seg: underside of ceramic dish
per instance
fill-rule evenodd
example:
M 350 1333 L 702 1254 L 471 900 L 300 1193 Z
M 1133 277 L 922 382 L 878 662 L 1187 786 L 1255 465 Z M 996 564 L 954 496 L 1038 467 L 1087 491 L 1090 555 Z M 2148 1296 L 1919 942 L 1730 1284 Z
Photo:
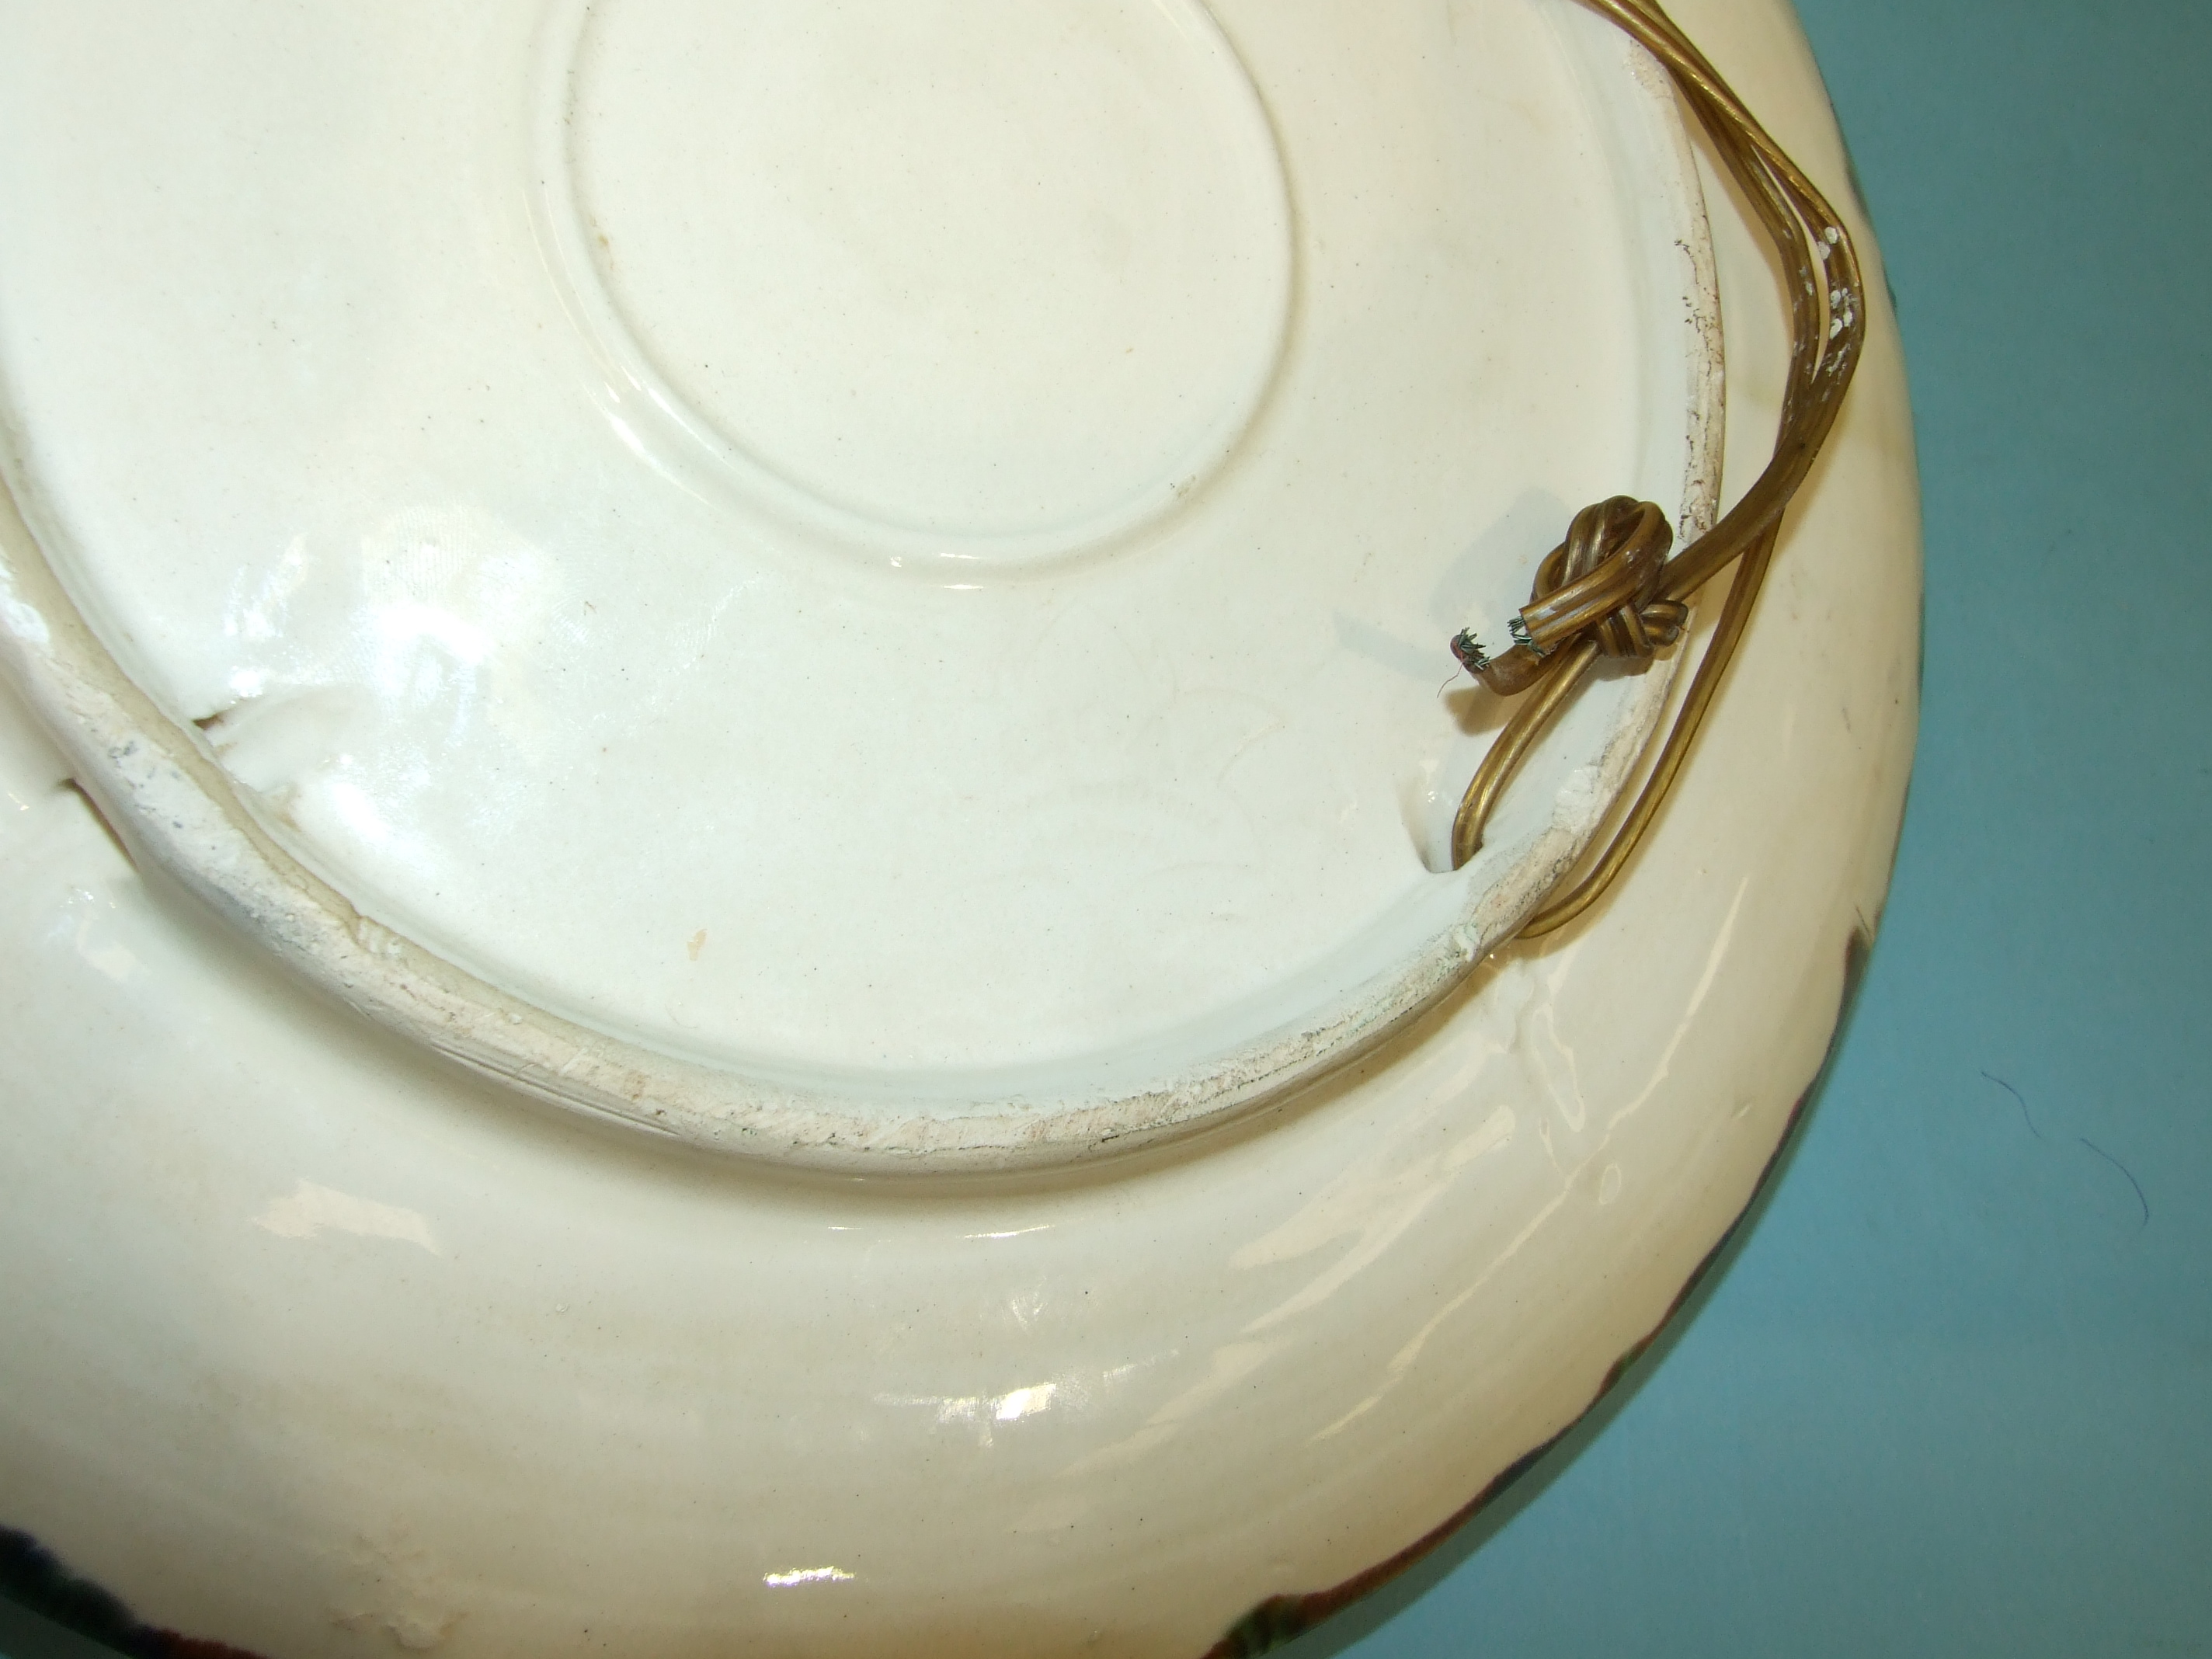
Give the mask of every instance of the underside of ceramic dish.
M 1452 21 L 1192 5 L 546 6 L 486 6 L 458 39 L 405 8 L 307 15 L 184 77 L 158 43 L 204 24 L 139 16 L 145 58 L 99 68 L 95 98 L 64 72 L 123 21 L 96 9 L 20 21 L 7 222 L 29 229 L 0 272 L 15 598 L 42 620 L 16 660 L 122 831 L 319 983 L 388 1025 L 542 1096 L 719 1148 L 836 1168 L 1000 1168 L 1125 1150 L 1278 1096 L 1372 1046 L 1465 975 L 1586 841 L 1640 750 L 1673 665 L 1602 684 L 1577 709 L 1469 868 L 1438 870 L 1454 793 L 1496 724 L 1437 646 L 1471 618 L 1499 636 L 1571 505 L 1619 488 L 1666 502 L 1686 538 L 1711 524 L 1718 465 L 1719 327 L 1702 191 L 1664 76 L 1620 33 L 1577 11 L 1506 6 Z
M 1626 492 L 1698 535 L 1765 459 L 1788 349 L 1781 296 L 1741 204 L 1713 179 L 1656 64 L 1573 0 L 1267 5 L 1227 0 L 876 0 L 835 7 L 672 0 L 175 9 L 107 0 L 64 9 L 0 3 L 0 985 L 13 1043 L 0 1247 L 23 1267 L 0 1376 L 0 1526 L 120 1593 L 136 1619 L 265 1654 L 1178 1655 L 1261 1650 L 1419 1545 L 1589 1405 L 1741 1211 L 1812 1078 L 1881 906 L 1911 749 L 1918 585 L 1910 428 L 1887 313 L 1692 766 L 1627 880 L 1600 911 L 1541 945 L 1498 948 L 1606 821 L 1707 637 L 1590 684 L 1515 786 L 1478 860 L 1449 870 L 1451 811 L 1505 714 L 1444 647 L 1462 626 L 1499 640 L 1576 507 Z M 1846 204 L 1840 147 L 1786 5 L 1701 0 L 1678 13 L 1795 155 Z

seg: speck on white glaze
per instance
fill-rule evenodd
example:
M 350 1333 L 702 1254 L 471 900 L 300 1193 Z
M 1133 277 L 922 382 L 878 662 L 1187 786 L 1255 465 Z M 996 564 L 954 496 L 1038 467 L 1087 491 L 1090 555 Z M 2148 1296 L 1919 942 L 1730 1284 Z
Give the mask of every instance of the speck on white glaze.
M 0 1344 L 0 1523 L 27 1531 L 157 1624 L 282 1658 L 410 1650 L 470 1655 L 1199 1655 L 1265 1597 L 1328 1589 L 1419 1539 L 1582 1410 L 1745 1204 L 1833 1029 L 1849 941 L 1878 919 L 1910 757 L 1917 641 L 1917 502 L 1894 326 L 1870 278 L 1872 343 L 1833 454 L 1793 523 L 1758 622 L 1678 795 L 1628 882 L 1572 936 L 1501 956 L 1424 1022 L 1348 1074 L 1216 1135 L 1089 1170 L 929 1184 L 786 1176 L 585 1127 L 460 1073 L 310 994 L 162 878 L 134 871 L 64 780 L 70 767 L 16 708 L 0 724 L 0 994 L 9 1028 L 0 1218 L 9 1341 Z M 1683 0 L 1679 17 L 1845 210 L 1844 167 L 1810 62 L 1782 5 Z M 1741 486 L 1771 422 L 1784 346 L 1762 255 L 1714 197 L 1731 372 L 1730 477 Z

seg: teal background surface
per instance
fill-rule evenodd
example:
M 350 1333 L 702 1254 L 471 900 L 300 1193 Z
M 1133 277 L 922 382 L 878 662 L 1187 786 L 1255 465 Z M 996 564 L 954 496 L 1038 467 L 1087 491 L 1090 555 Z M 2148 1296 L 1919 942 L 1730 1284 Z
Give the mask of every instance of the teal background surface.
M 1687 1314 L 1601 1409 L 1480 1522 L 1396 1586 L 1283 1651 L 1291 1659 L 1585 1659 L 1589 1656 L 2212 1656 L 2212 0 L 1799 0 L 1884 243 L 1912 372 L 1928 514 L 1927 682 L 1919 764 L 1887 922 L 1842 1051 L 1778 1181 Z M 101 1650 L 0 1604 L 0 1659 L 83 1659 Z

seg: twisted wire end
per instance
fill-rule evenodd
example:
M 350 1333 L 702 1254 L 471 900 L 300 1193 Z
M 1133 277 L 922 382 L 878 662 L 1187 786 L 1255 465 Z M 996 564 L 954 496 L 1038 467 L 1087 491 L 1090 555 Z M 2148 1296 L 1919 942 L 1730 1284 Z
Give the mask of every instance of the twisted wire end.
M 1688 615 L 1685 607 L 1659 599 L 1658 590 L 1674 537 L 1664 515 L 1656 505 L 1617 496 L 1577 514 L 1566 540 L 1542 562 L 1529 604 L 1508 622 L 1513 647 L 1495 658 L 1483 651 L 1470 629 L 1452 641 L 1454 653 L 1468 671 L 1499 696 L 1516 696 L 1543 677 L 1554 657 L 1582 638 L 1595 638 L 1603 655 L 1643 660 L 1678 637 Z
M 1670 791 L 1747 625 L 1775 548 L 1780 521 L 1830 435 L 1858 362 L 1868 325 L 1861 267 L 1851 240 L 1827 201 L 1761 126 L 1656 0 L 1585 0 L 1658 58 L 1784 259 L 1794 349 L 1772 457 L 1750 489 L 1695 544 L 1671 559 L 1672 531 L 1655 506 L 1618 496 L 1585 509 L 1539 572 L 1534 599 L 1512 623 L 1515 647 L 1495 659 L 1460 657 L 1495 694 L 1510 696 L 1530 690 L 1491 749 L 1463 797 L 1451 840 L 1455 869 L 1479 851 L 1493 808 L 1539 737 L 1601 656 L 1644 661 L 1684 634 L 1688 599 L 1723 569 L 1737 568 L 1718 622 L 1633 802 L 1581 876 L 1563 878 L 1522 926 L 1523 937 L 1550 933 L 1583 913 L 1620 873 Z
M 1494 659 L 1481 652 L 1469 629 L 1453 641 L 1454 654 L 1495 694 L 1509 697 L 1542 688 L 1516 711 L 1468 789 L 1454 830 L 1455 868 L 1479 850 L 1492 809 L 1540 733 L 1599 657 L 1646 662 L 1680 638 L 1689 617 L 1686 605 L 1659 597 L 1674 539 L 1671 526 L 1656 505 L 1615 496 L 1583 509 L 1572 522 L 1567 538 L 1540 565 L 1531 600 L 1510 623 L 1515 647 Z

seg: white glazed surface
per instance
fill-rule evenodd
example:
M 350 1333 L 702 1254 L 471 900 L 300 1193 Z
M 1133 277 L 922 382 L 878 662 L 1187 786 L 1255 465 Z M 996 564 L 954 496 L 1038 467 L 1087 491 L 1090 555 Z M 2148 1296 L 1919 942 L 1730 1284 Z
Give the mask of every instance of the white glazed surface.
M 456 1655 L 1199 1655 L 1265 1597 L 1328 1589 L 1419 1539 L 1581 1412 L 1744 1206 L 1830 1039 L 1850 942 L 1878 918 L 1910 761 L 1917 643 L 1917 528 L 1904 381 L 1875 266 L 1873 343 L 1832 452 L 1795 517 L 1759 617 L 1678 793 L 1626 885 L 1569 936 L 1504 953 L 1419 1027 L 1334 1083 L 1212 1138 L 1075 1174 L 919 1184 L 780 1176 L 581 1126 L 470 1079 L 307 995 L 181 894 L 135 872 L 64 780 L 67 767 L 17 710 L 0 727 L 0 1010 L 9 1032 L 0 1227 L 9 1340 L 0 1346 L 0 1515 L 160 1624 L 285 1659 L 431 1649 Z M 1847 213 L 1844 160 L 1795 21 L 1774 0 L 1684 0 L 1680 18 Z M 1715 197 L 1731 368 L 1731 478 L 1741 488 L 1770 428 L 1784 344 L 1767 258 Z
M 79 605 L 161 713 L 77 649 L 35 560 L 16 559 L 17 598 L 52 628 L 12 637 L 24 673 L 125 831 L 356 1006 L 504 1078 L 694 1140 L 831 1166 L 1034 1163 L 1139 1141 L 1264 1097 L 1371 1042 L 1456 981 L 1589 831 L 1651 720 L 1672 667 L 1592 687 L 1463 872 L 1431 872 L 1452 795 L 1488 734 L 1438 690 L 1442 640 L 1471 617 L 1494 638 L 1572 505 L 1618 489 L 1674 503 L 1693 532 L 1710 514 L 1717 370 L 1703 210 L 1663 82 L 1619 34 L 1582 13 L 1518 3 L 1468 10 L 1200 12 L 1096 0 L 1045 14 L 975 1 L 901 23 L 862 6 L 762 17 L 660 0 L 581 9 L 513 0 L 452 37 L 413 15 L 311 9 L 179 75 L 210 18 L 112 7 L 15 17 L 5 217 L 33 227 L 0 261 L 15 493 Z M 118 66 L 89 46 L 129 21 L 143 40 Z M 800 109 L 844 114 L 801 142 Z

